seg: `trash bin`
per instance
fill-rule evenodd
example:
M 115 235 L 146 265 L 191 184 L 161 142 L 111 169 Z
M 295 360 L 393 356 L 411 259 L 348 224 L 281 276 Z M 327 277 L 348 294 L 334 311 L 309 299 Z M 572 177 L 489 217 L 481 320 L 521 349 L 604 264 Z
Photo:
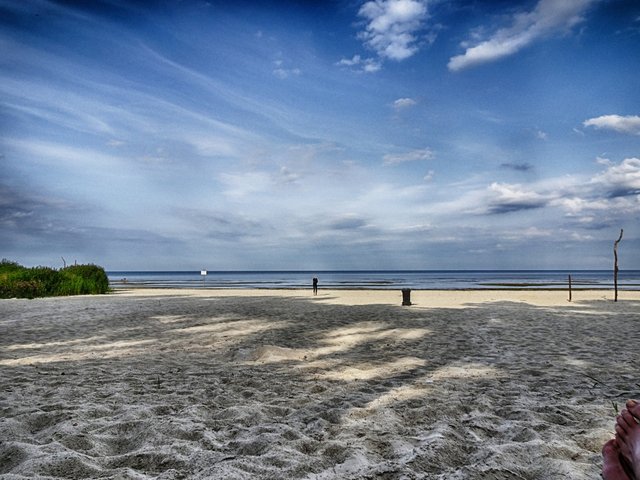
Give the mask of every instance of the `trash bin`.
M 410 296 L 411 292 L 411 289 L 407 288 L 403 288 L 405 289 L 402 289 L 402 295 L 403 299 L 402 304 L 404 306 L 410 306 L 411 304 Z

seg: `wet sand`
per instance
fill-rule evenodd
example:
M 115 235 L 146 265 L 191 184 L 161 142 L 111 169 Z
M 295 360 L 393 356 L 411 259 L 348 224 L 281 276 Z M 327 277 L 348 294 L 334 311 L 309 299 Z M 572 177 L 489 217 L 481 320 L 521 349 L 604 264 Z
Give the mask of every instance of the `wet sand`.
M 611 291 L 577 291 L 571 304 L 563 291 L 412 291 L 413 306 L 402 308 L 400 291 L 321 291 L 317 298 L 302 290 L 128 290 L 105 296 L 0 301 L 0 477 L 8 479 L 29 477 L 50 478 L 176 479 L 181 478 L 265 479 L 282 478 L 329 479 L 383 478 L 388 479 L 600 479 L 600 446 L 612 436 L 615 411 L 630 397 L 640 398 L 638 367 L 640 338 L 640 292 L 620 292 L 620 301 L 614 304 Z

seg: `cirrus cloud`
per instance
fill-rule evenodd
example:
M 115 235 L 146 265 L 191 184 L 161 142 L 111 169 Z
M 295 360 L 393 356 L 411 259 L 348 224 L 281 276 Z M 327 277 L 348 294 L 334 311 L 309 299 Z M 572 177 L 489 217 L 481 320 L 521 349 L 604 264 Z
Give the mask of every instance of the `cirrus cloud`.
M 425 160 L 432 160 L 434 157 L 434 153 L 428 148 L 423 148 L 425 149 L 420 149 L 398 154 L 388 154 L 383 156 L 383 163 L 388 166 L 393 165 L 409 162 Z

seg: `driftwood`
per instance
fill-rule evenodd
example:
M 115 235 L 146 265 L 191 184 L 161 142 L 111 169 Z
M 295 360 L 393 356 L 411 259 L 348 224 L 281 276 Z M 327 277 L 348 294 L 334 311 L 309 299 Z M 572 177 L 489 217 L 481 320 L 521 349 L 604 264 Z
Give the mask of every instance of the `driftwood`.
M 614 288 L 615 294 L 614 299 L 617 303 L 618 297 L 618 270 L 619 272 L 618 263 L 618 258 L 617 249 L 618 245 L 622 238 L 623 234 L 623 229 L 621 229 L 619 238 L 614 242 Z

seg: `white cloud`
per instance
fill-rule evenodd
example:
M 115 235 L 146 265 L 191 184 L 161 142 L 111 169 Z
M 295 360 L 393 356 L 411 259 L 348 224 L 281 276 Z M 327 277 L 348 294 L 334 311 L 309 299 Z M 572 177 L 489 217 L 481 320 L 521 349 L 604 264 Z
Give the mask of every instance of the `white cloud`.
M 399 98 L 393 102 L 393 108 L 397 110 L 400 110 L 408 108 L 417 105 L 416 101 L 410 98 Z
M 605 171 L 594 177 L 592 183 L 603 187 L 607 196 L 611 198 L 629 196 L 640 195 L 640 158 L 629 158 L 624 160 L 618 165 L 611 165 Z
M 591 126 L 598 129 L 604 129 L 613 130 L 622 133 L 636 135 L 640 135 L 640 116 L 606 115 L 589 119 L 582 123 L 586 127 Z
M 567 176 L 548 179 L 525 186 L 517 184 L 492 183 L 481 196 L 477 192 L 471 191 L 458 203 L 457 209 L 471 213 L 500 214 L 530 210 L 546 207 L 560 208 L 569 217 L 575 217 L 576 221 L 592 228 L 596 225 L 602 225 L 631 214 L 640 213 L 640 158 L 627 158 L 617 164 L 605 159 L 601 164 L 607 168 L 590 178 L 583 176 Z M 601 213 L 605 211 L 607 214 L 604 218 Z
M 561 199 L 556 203 L 565 210 L 568 218 L 575 218 L 579 225 L 586 228 L 596 229 L 603 226 L 610 227 L 608 226 L 627 222 L 630 215 L 637 215 L 640 211 L 640 198 L 636 197 L 596 198 L 582 198 L 578 197 Z
M 368 23 L 360 36 L 370 48 L 376 51 L 379 56 L 383 58 L 399 61 L 410 57 L 417 52 L 416 39 L 415 33 L 421 28 L 422 22 L 427 16 L 427 7 L 425 2 L 416 0 L 372 0 L 365 3 L 359 11 L 359 15 L 367 19 Z
M 549 198 L 532 190 L 525 189 L 520 185 L 505 184 L 494 182 L 488 188 L 489 195 L 488 212 L 495 214 L 508 213 L 523 210 L 528 210 L 543 207 L 548 203 Z
M 338 63 L 337 61 L 337 65 L 342 66 L 355 66 L 360 64 L 362 60 L 361 56 L 356 54 L 350 59 L 343 58 Z
M 374 73 L 380 70 L 382 66 L 381 63 L 372 58 L 363 58 L 359 55 L 355 55 L 350 59 L 341 59 L 336 65 L 340 66 L 355 67 L 367 73 Z
M 450 71 L 456 71 L 493 61 L 514 54 L 534 42 L 558 31 L 569 29 L 583 20 L 583 14 L 594 0 L 540 0 L 532 12 L 523 12 L 515 14 L 512 19 L 512 26 L 500 29 L 488 39 L 466 49 L 465 53 L 451 58 L 448 65 Z
M 434 154 L 429 148 L 425 148 L 399 154 L 388 154 L 383 156 L 383 161 L 384 165 L 395 165 L 408 162 L 426 160 L 431 160 L 434 158 Z

